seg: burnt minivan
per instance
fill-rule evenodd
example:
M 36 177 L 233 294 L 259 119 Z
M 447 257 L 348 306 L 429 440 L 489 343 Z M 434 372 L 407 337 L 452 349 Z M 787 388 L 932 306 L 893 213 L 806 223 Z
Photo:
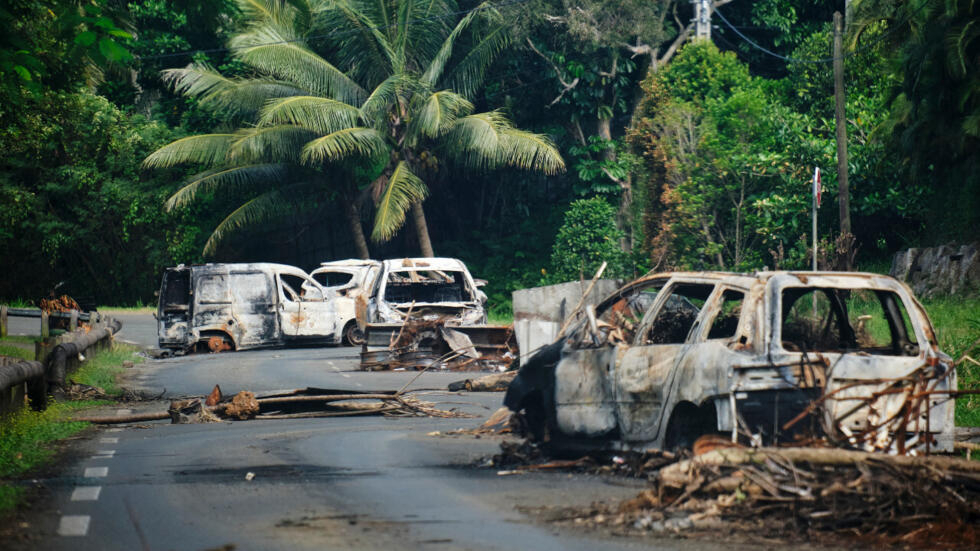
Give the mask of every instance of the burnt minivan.
M 204 347 L 213 350 L 241 350 L 297 343 L 337 344 L 342 336 L 342 326 L 335 306 L 324 289 L 302 269 L 287 265 L 267 263 L 181 265 L 164 270 L 157 313 L 159 347 L 181 352 Z

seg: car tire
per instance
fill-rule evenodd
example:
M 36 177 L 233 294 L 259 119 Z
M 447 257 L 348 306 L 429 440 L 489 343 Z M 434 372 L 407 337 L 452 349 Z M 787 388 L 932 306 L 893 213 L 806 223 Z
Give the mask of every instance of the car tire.
M 358 326 L 356 320 L 351 320 L 345 325 L 342 336 L 343 343 L 349 346 L 360 346 L 364 344 L 365 340 L 365 336 Z

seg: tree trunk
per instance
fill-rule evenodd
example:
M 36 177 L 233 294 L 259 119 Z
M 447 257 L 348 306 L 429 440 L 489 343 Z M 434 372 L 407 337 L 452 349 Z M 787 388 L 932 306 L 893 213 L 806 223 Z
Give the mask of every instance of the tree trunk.
M 424 212 L 421 202 L 414 202 L 412 205 L 412 213 L 416 228 L 421 253 L 423 257 L 434 257 L 434 253 L 432 248 Z
M 345 213 L 356 249 L 358 257 L 362 259 L 369 259 L 370 255 L 367 243 L 361 223 L 359 210 L 358 210 L 354 199 L 345 199 Z

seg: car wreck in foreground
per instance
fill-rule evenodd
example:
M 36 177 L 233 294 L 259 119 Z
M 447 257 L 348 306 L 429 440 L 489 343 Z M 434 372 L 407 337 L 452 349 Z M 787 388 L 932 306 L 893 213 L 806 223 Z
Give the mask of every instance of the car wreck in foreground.
M 928 316 L 906 286 L 889 277 L 872 274 L 816 272 L 766 272 L 747 274 L 703 272 L 648 275 L 623 287 L 594 307 L 586 307 L 577 324 L 564 336 L 529 359 L 508 389 L 504 404 L 520 415 L 529 434 L 553 449 L 673 449 L 691 446 L 699 436 L 719 433 L 754 445 L 825 440 L 836 445 L 901 454 L 952 450 L 954 425 L 951 392 L 956 390 L 956 375 L 950 358 L 939 350 Z

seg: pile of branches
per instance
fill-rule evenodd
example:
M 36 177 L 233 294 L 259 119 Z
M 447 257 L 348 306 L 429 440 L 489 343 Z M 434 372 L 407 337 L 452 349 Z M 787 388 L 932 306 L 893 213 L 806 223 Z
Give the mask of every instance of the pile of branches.
M 721 530 L 758 538 L 766 538 L 861 542 L 868 545 L 892 545 L 951 549 L 975 547 L 980 528 L 980 464 L 949 457 L 906 457 L 831 449 L 798 448 L 764 449 L 731 448 L 718 450 L 664 467 L 653 480 L 653 486 L 615 508 L 588 515 L 593 519 L 601 515 L 601 523 L 642 531 L 674 531 Z
M 174 424 L 214 422 L 228 420 L 318 418 L 369 415 L 402 416 L 418 416 L 448 418 L 470 417 L 470 415 L 454 410 L 438 409 L 434 404 L 411 395 L 412 391 L 403 392 L 387 391 L 361 392 L 342 390 L 310 388 L 258 397 L 250 391 L 242 391 L 232 396 L 223 396 L 217 384 L 208 397 L 198 397 L 172 401 L 167 412 L 156 412 L 117 416 L 83 417 L 74 420 L 103 424 L 127 423 L 168 419 Z

